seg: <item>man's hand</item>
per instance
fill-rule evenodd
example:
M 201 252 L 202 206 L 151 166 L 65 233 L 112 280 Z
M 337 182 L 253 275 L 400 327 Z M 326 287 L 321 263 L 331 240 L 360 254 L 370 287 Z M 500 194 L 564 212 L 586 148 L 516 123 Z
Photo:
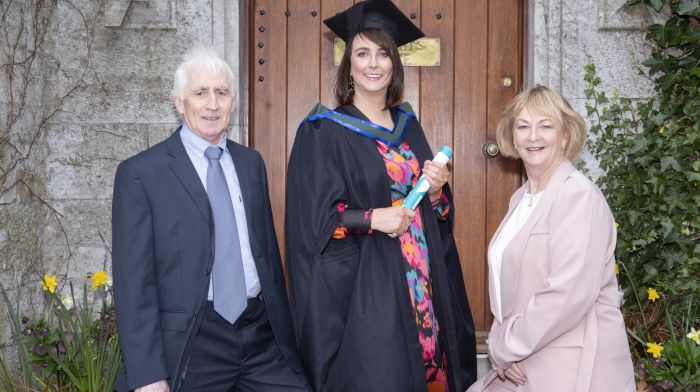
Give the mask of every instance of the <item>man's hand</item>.
M 146 385 L 142 387 L 136 388 L 134 392 L 170 392 L 168 384 L 166 380 L 162 380 L 160 381 Z

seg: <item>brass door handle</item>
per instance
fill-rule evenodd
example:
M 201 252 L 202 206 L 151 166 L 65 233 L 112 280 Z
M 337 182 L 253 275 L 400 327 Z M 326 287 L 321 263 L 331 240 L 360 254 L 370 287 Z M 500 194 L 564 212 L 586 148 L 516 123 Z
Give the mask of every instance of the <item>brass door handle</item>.
M 493 158 L 499 155 L 500 151 L 500 150 L 496 142 L 492 141 L 488 141 L 483 145 L 482 150 L 483 154 L 488 158 Z

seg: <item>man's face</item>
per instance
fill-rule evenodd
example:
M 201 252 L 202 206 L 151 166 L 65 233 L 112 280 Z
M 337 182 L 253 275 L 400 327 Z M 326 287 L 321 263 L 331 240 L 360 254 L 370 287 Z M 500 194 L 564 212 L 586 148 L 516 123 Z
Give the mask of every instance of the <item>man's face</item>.
M 183 100 L 178 97 L 174 97 L 175 106 L 189 128 L 196 134 L 212 144 L 216 144 L 224 137 L 231 113 L 235 109 L 235 104 L 225 72 L 213 73 L 203 69 L 196 69 L 189 72 Z

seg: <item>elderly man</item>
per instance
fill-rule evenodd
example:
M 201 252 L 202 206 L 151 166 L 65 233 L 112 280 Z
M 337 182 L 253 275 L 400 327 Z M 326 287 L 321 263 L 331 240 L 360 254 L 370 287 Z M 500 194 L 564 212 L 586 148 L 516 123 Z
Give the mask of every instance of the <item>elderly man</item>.
M 200 48 L 187 53 L 175 73 L 174 103 L 184 122 L 168 139 L 121 163 L 116 172 L 113 201 L 113 263 L 114 289 L 118 331 L 123 353 L 123 368 L 116 383 L 119 391 L 309 391 L 295 344 L 269 198 L 264 162 L 257 152 L 226 139 L 226 130 L 235 102 L 232 70 L 213 50 Z

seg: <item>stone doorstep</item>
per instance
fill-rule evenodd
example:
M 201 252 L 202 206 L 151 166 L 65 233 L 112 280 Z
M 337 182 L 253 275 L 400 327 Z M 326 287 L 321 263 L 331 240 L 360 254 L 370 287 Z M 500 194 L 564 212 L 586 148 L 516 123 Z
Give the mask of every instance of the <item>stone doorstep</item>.
M 486 375 L 490 368 L 490 365 L 487 354 L 477 354 L 477 378 L 481 378 Z
M 490 363 L 487 356 L 488 348 L 485 341 L 488 336 L 488 331 L 476 331 L 476 336 L 477 366 L 477 370 L 478 378 L 482 377 L 487 373 L 490 368 Z

